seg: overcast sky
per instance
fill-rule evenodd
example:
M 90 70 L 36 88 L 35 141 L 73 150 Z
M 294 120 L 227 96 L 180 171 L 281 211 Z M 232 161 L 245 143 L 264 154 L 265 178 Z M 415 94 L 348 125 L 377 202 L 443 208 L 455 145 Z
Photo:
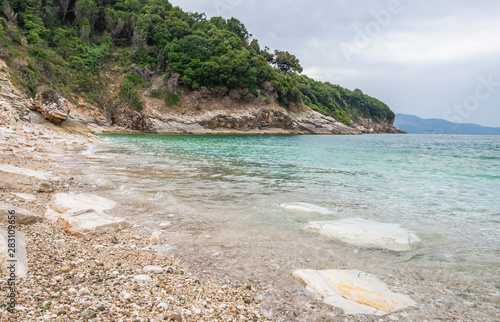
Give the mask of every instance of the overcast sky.
M 439 1 L 421 0 L 314 0 L 293 2 L 284 0 L 170 0 L 186 11 L 204 12 L 209 16 L 235 17 L 245 24 L 249 32 L 259 40 L 260 45 L 291 52 L 299 58 L 305 74 L 317 80 L 326 81 L 351 89 L 359 88 L 364 92 L 381 100 L 397 113 L 413 114 L 425 118 L 442 118 L 461 123 L 476 123 L 486 126 L 500 126 L 500 0 L 443 0 Z

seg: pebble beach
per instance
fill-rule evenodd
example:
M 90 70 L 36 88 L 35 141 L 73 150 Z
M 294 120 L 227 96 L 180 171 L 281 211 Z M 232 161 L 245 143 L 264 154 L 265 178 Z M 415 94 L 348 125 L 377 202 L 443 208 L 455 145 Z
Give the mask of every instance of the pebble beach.
M 84 145 L 90 142 L 96 143 L 98 139 L 91 135 L 85 136 L 56 132 L 20 121 L 8 102 L 0 101 L 1 143 L 2 153 L 0 163 L 18 168 L 56 173 L 60 179 L 55 184 L 43 188 L 27 185 L 15 188 L 4 183 L 10 178 L 3 176 L 4 186 L 0 193 L 0 198 L 4 203 L 37 217 L 34 223 L 16 223 L 16 230 L 25 234 L 26 252 L 28 271 L 26 277 L 16 279 L 17 289 L 15 300 L 16 309 L 14 315 L 8 311 L 7 274 L 3 273 L 0 279 L 1 290 L 0 295 L 0 321 L 82 321 L 86 320 L 105 321 L 202 321 L 267 320 L 260 314 L 258 300 L 253 298 L 257 290 L 253 285 L 227 285 L 208 280 L 202 280 L 183 270 L 175 258 L 159 256 L 154 247 L 158 242 L 151 233 L 133 226 L 120 230 L 86 238 L 70 235 L 60 223 L 49 221 L 43 217 L 49 203 L 55 194 L 69 191 L 88 192 L 85 184 L 74 181 L 70 168 L 57 168 L 52 161 L 62 155 L 71 154 L 86 160 L 85 155 L 77 155 Z M 0 228 L 7 229 L 7 221 L 1 221 Z

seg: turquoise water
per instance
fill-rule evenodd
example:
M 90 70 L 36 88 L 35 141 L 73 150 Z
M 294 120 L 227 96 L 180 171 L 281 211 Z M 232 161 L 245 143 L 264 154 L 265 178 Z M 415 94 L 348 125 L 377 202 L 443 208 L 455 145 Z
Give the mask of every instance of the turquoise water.
M 285 277 L 296 268 L 350 268 L 363 270 L 389 278 L 398 272 L 409 283 L 415 283 L 413 276 L 418 273 L 430 285 L 414 286 L 416 293 L 419 287 L 429 287 L 437 283 L 449 283 L 450 288 L 473 283 L 478 294 L 491 294 L 498 291 L 493 284 L 499 277 L 500 254 L 500 136 L 428 135 L 299 136 L 194 135 L 108 135 L 109 141 L 97 146 L 93 152 L 107 158 L 96 162 L 89 171 L 104 178 L 103 190 L 124 205 L 120 214 L 152 229 L 157 229 L 159 222 L 172 222 L 164 237 L 172 252 L 184 259 L 188 267 L 202 275 L 272 282 L 285 288 L 294 283 Z M 304 231 L 304 225 L 311 220 L 332 220 L 359 217 L 380 222 L 397 223 L 418 235 L 423 242 L 409 252 L 397 253 L 375 249 L 365 249 L 327 240 Z M 304 202 L 332 209 L 330 214 L 292 213 L 282 210 L 280 203 Z

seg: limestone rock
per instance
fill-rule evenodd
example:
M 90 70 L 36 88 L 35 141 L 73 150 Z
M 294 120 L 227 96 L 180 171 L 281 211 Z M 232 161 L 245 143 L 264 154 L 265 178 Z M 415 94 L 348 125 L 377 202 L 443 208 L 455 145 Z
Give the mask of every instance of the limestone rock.
M 361 247 L 370 247 L 386 249 L 394 251 L 406 251 L 411 249 L 420 241 L 419 237 L 396 224 L 392 223 L 380 223 L 359 218 L 351 218 L 335 221 L 323 221 L 311 222 L 307 225 L 306 230 L 322 235 L 330 239 L 337 240 Z
M 392 292 L 388 289 L 387 285 L 376 278 L 370 275 L 357 270 L 314 270 L 307 269 L 294 271 L 293 276 L 298 279 L 315 298 L 323 300 L 327 304 L 343 309 L 346 314 L 367 314 L 384 315 L 416 304 L 412 299 L 405 295 Z
M 92 211 L 90 212 L 64 213 L 59 217 L 58 222 L 61 223 L 66 230 L 68 234 L 80 237 L 88 237 L 100 235 L 106 233 L 111 233 L 131 226 L 123 219 Z
M 23 189 L 29 187 L 33 187 L 39 191 L 45 191 L 49 192 L 53 189 L 53 185 L 59 181 L 60 179 L 50 174 L 50 173 L 17 167 L 5 164 L 0 164 L 0 186 L 5 188 L 16 189 Z
M 25 202 L 27 203 L 32 202 L 36 200 L 36 196 L 31 194 L 25 193 L 14 193 L 17 197 L 21 199 Z
M 15 220 L 16 224 L 31 224 L 42 221 L 43 217 L 28 210 L 10 205 L 0 201 L 0 222 L 7 223 L 9 215 L 9 211 L 15 211 Z
M 5 229 L 0 229 L 0 270 L 2 273 L 6 273 L 10 274 L 11 272 L 7 269 L 11 264 L 15 264 L 15 274 L 17 278 L 26 277 L 28 269 L 27 259 L 26 254 L 26 249 L 25 234 L 19 231 L 15 231 L 15 253 L 13 258 L 9 256 L 10 254 L 8 250 L 8 233 Z M 8 262 L 8 260 L 16 260 L 16 262 Z
M 8 79 L 0 79 L 0 97 L 10 102 L 11 106 L 16 110 L 20 119 L 27 122 L 30 122 L 30 115 L 29 110 L 25 103 L 19 96 L 15 94 L 15 90 L 12 86 Z
M 130 226 L 124 219 L 111 216 L 104 213 L 105 210 L 112 209 L 116 204 L 114 201 L 93 195 L 80 194 L 76 195 L 61 193 L 55 195 L 49 204 L 49 208 L 45 214 L 46 219 L 58 222 L 65 228 L 70 235 L 81 237 L 89 237 L 117 231 L 126 228 Z
M 59 95 L 55 90 L 42 87 L 37 90 L 35 98 L 35 109 L 41 113 L 44 118 L 55 124 L 60 124 L 65 121 L 68 117 L 69 113 L 69 109 L 64 98 Z
M 99 213 L 113 208 L 117 205 L 115 202 L 111 200 L 93 195 L 81 194 L 75 194 L 59 193 L 54 196 L 51 201 L 49 205 L 51 209 L 60 213 L 71 212 L 76 212 L 85 211 L 90 209 L 94 210 Z

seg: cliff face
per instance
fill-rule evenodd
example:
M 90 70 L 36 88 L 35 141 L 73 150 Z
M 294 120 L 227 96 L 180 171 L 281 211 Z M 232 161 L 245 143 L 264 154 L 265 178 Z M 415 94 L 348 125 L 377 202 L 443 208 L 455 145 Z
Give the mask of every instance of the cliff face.
M 384 133 L 401 134 L 406 132 L 400 130 L 393 126 L 393 120 L 382 119 L 378 122 L 373 121 L 372 119 L 364 118 L 360 118 L 357 123 L 352 122 L 351 127 L 352 127 L 364 133 Z
M 204 87 L 197 91 L 179 90 L 180 107 L 167 107 L 163 99 L 151 97 L 148 91 L 142 92 L 141 97 L 144 104 L 141 112 L 133 110 L 121 103 L 117 100 L 102 111 L 80 100 L 80 104 L 74 104 L 60 96 L 55 91 L 47 89 L 40 90 L 35 100 L 30 99 L 12 85 L 8 79 L 8 67 L 0 60 L 3 71 L 0 75 L 0 97 L 9 101 L 17 110 L 19 118 L 28 122 L 45 124 L 49 128 L 76 133 L 126 132 L 173 133 L 207 133 L 286 134 L 350 134 L 373 133 L 401 133 L 388 122 L 376 123 L 369 119 L 361 119 L 360 124 L 345 125 L 332 118 L 314 111 L 305 106 L 293 106 L 288 109 L 283 108 L 275 101 L 264 95 L 263 96 L 240 99 L 236 92 L 229 96 L 209 95 Z M 64 110 L 64 118 L 54 119 L 53 110 L 45 107 L 58 104 L 57 112 Z

